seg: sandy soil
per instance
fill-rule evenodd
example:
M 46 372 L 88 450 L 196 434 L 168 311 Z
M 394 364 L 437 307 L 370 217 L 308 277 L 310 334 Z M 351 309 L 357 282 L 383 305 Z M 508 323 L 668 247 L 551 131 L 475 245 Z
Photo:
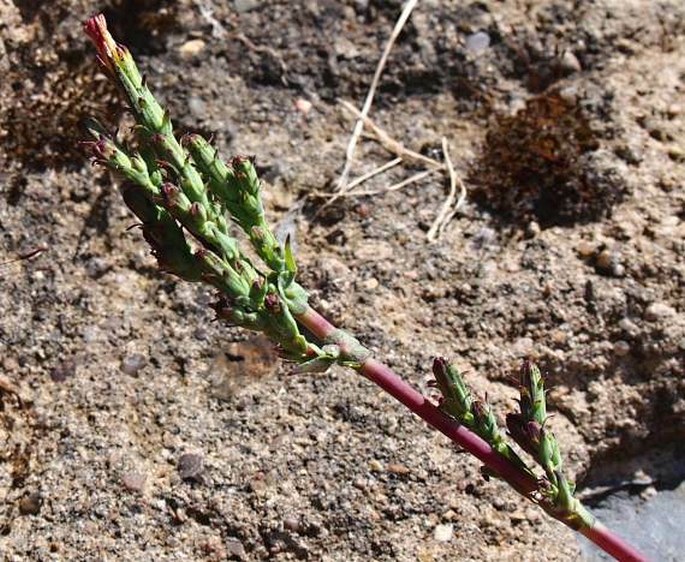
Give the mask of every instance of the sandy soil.
M 375 121 L 407 147 L 441 159 L 440 138 L 447 137 L 455 165 L 469 191 L 466 203 L 437 242 L 428 245 L 425 235 L 447 194 L 447 180 L 436 175 L 392 193 L 342 199 L 324 209 L 318 194 L 333 189 L 353 123 L 337 102 L 341 98 L 360 105 L 401 3 L 370 1 L 183 1 L 0 0 L 0 225 L 2 262 L 44 245 L 40 257 L 0 265 L 0 556 L 5 560 L 574 560 L 580 557 L 574 535 L 496 481 L 482 481 L 479 466 L 363 380 L 339 368 L 324 376 L 293 376 L 261 340 L 211 321 L 211 291 L 159 275 L 108 175 L 85 161 L 77 122 L 87 114 L 104 115 L 114 127 L 122 120 L 115 94 L 98 72 L 79 25 L 93 11 L 104 9 L 118 38 L 130 45 L 154 90 L 169 103 L 179 129 L 212 132 L 223 154 L 255 154 L 267 186 L 270 217 L 295 234 L 303 281 L 319 310 L 363 339 L 379 356 L 425 391 L 432 356 L 447 354 L 467 370 L 469 383 L 505 414 L 516 395 L 508 376 L 524 354 L 536 358 L 549 376 L 553 428 L 563 444 L 569 470 L 584 489 L 625 484 L 646 474 L 657 486 L 670 485 L 662 459 L 685 438 L 685 190 L 685 5 L 679 0 L 421 1 L 389 59 L 372 112 Z M 363 139 L 352 172 L 362 174 L 392 158 L 378 143 Z M 409 162 L 363 185 L 366 190 L 382 189 L 423 169 Z

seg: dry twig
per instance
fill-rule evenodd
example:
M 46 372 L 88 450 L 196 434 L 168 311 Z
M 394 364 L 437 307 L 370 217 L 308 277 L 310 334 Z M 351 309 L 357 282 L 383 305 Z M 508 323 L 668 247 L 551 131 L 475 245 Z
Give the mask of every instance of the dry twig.
M 442 148 L 449 177 L 450 185 L 450 189 L 448 195 L 427 234 L 428 242 L 434 242 L 444 230 L 447 225 L 454 216 L 465 200 L 466 196 L 466 189 L 463 183 L 456 173 L 450 157 L 447 140 L 444 136 L 442 139 Z M 460 195 L 455 205 L 455 200 L 457 196 L 457 185 L 460 185 Z
M 339 100 L 340 105 L 348 110 L 369 127 L 373 137 L 389 152 L 405 160 L 409 160 L 439 169 L 444 169 L 444 165 L 438 161 L 429 157 L 407 148 L 404 145 L 393 138 L 370 118 L 365 116 L 350 103 L 344 100 Z
M 346 192 L 349 192 L 359 185 L 376 176 L 401 163 L 403 158 L 397 156 L 396 158 L 377 167 L 363 175 L 358 177 L 354 180 L 348 184 Z
M 368 92 L 363 105 L 360 115 L 356 122 L 346 150 L 346 155 L 343 170 L 338 180 L 336 190 L 343 192 L 348 190 L 346 183 L 351 167 L 355 149 L 364 125 L 364 119 L 369 113 L 378 84 L 383 70 L 385 66 L 390 52 L 397 38 L 400 34 L 410 15 L 419 0 L 408 0 L 405 5 L 395 25 L 377 66 Z
M 368 196 L 382 194 L 399 190 L 411 184 L 419 181 L 435 173 L 437 170 L 424 170 L 388 187 L 374 190 L 358 191 L 341 193 L 336 195 L 336 197 L 347 197 Z

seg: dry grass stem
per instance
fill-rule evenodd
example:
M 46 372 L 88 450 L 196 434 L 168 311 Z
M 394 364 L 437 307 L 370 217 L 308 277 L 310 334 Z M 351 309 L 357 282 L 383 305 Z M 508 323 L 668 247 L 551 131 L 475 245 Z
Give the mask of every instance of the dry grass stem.
M 426 165 L 433 168 L 444 169 L 444 165 L 438 161 L 429 157 L 407 148 L 404 145 L 393 138 L 383 129 L 367 116 L 363 116 L 351 103 L 345 100 L 340 100 L 339 103 L 358 118 L 362 120 L 364 124 L 368 126 L 372 134 L 371 138 L 376 140 L 390 153 L 405 160 L 409 160 Z
M 396 158 L 382 165 L 377 167 L 370 171 L 358 177 L 347 185 L 345 191 L 351 191 L 355 188 L 372 178 L 392 168 L 399 164 L 403 161 L 401 157 L 396 157 Z
M 336 191 L 345 191 L 347 180 L 352 164 L 355 149 L 364 126 L 364 119 L 368 114 L 372 105 L 374 96 L 382 73 L 391 50 L 398 36 L 399 36 L 411 13 L 419 0 L 408 0 L 405 5 L 396 23 L 385 47 L 376 69 L 359 117 L 356 122 L 346 150 L 345 162 L 343 169 L 337 183 Z
M 447 139 L 443 136 L 442 141 L 442 148 L 449 177 L 450 187 L 448 195 L 443 204 L 436 218 L 428 232 L 427 237 L 430 242 L 436 241 L 459 209 L 463 204 L 466 198 L 466 187 L 457 175 L 450 156 Z M 457 200 L 457 185 L 461 189 Z
M 375 190 L 357 191 L 338 194 L 341 197 L 366 196 L 376 195 L 396 191 L 401 189 L 411 184 L 419 181 L 435 173 L 437 170 L 424 170 L 388 187 Z

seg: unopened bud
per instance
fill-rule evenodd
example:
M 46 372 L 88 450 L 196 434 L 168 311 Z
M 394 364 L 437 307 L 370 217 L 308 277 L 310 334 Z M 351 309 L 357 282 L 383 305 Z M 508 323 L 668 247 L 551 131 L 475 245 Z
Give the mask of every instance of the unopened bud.
M 190 215 L 197 220 L 203 222 L 207 220 L 207 214 L 206 210 L 202 204 L 195 202 L 191 204 L 189 211 Z
M 252 241 L 256 244 L 261 245 L 265 242 L 266 238 L 266 234 L 263 228 L 258 226 L 253 226 L 250 231 Z
M 92 144 L 92 151 L 94 155 L 98 160 L 106 163 L 110 161 L 116 154 L 116 149 L 111 140 L 101 135 L 100 139 Z
M 266 295 L 264 301 L 264 305 L 267 310 L 271 313 L 275 315 L 279 315 L 282 311 L 282 307 L 280 299 L 278 295 L 274 293 L 270 293 Z

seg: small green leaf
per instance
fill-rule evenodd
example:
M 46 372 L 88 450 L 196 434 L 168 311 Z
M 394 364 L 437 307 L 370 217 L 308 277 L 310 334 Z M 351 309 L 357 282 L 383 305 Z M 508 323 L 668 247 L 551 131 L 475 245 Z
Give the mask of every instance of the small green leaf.
M 297 274 L 297 267 L 294 256 L 292 251 L 292 247 L 290 239 L 290 234 L 288 234 L 285 241 L 285 246 L 284 250 L 285 254 L 284 258 L 285 260 L 286 269 L 293 274 Z

